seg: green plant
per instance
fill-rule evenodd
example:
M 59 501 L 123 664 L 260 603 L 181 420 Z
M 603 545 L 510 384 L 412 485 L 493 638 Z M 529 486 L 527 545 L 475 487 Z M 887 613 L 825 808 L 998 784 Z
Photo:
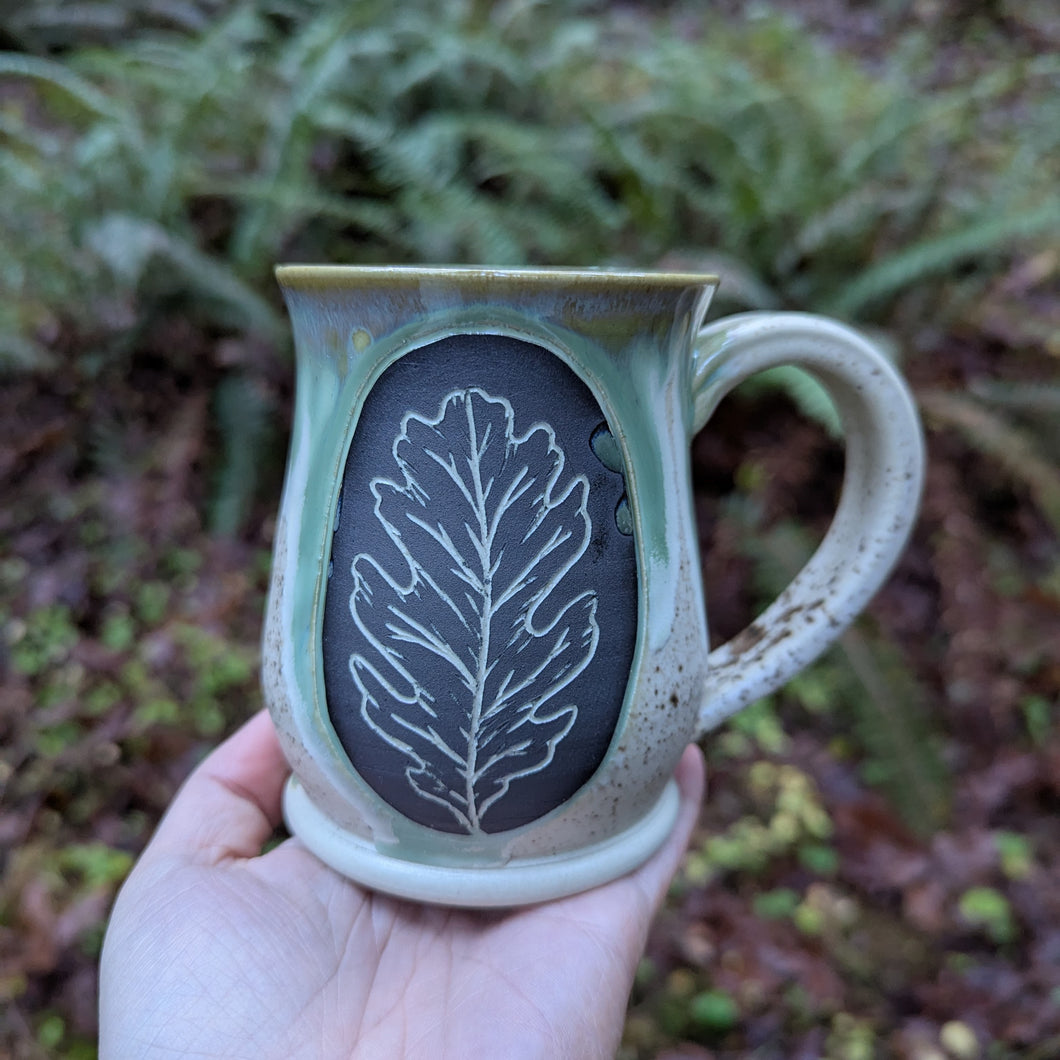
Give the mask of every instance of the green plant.
M 1011 880 L 1023 880 L 1030 876 L 1034 865 L 1034 848 L 1031 840 L 1026 836 L 1015 832 L 1002 830 L 995 833 L 994 838 L 1003 873 Z
M 723 991 L 713 989 L 701 992 L 693 997 L 689 1004 L 689 1014 L 693 1023 L 706 1032 L 718 1034 L 731 1030 L 739 1022 L 740 1012 L 737 1003 L 730 995 Z
M 6 633 L 12 664 L 16 671 L 29 676 L 37 676 L 51 670 L 67 659 L 72 649 L 79 640 L 80 634 L 69 608 L 61 604 L 51 604 L 34 611 L 25 621 L 13 619 L 7 623 Z
M 959 912 L 964 921 L 971 926 L 982 931 L 989 938 L 997 944 L 1011 943 L 1016 937 L 1018 929 L 1010 903 L 1002 893 L 994 888 L 985 886 L 977 886 L 969 889 L 961 895 L 958 905 Z
M 780 754 L 786 749 L 788 740 L 776 712 L 773 697 L 766 697 L 751 704 L 732 718 L 718 741 L 719 748 L 731 755 L 741 757 L 756 749 L 768 755 Z
M 74 884 L 90 889 L 113 887 L 123 880 L 132 866 L 132 856 L 127 852 L 114 849 L 98 841 L 68 845 L 57 852 L 55 868 L 64 878 Z
M 843 633 L 835 647 L 798 677 L 787 693 L 814 713 L 829 713 L 852 720 L 851 732 L 863 757 L 862 774 L 867 781 L 883 789 L 904 819 L 915 831 L 928 832 L 942 824 L 948 812 L 949 797 L 946 771 L 940 757 L 937 737 L 927 711 L 926 693 L 896 647 L 875 633 L 869 619 L 863 619 Z M 744 527 L 747 554 L 754 564 L 754 577 L 763 602 L 775 598 L 812 554 L 811 538 L 806 529 L 787 519 L 771 527 L 764 527 L 753 505 L 734 501 L 726 511 Z
M 247 373 L 230 374 L 219 384 L 215 393 L 215 420 L 217 424 L 220 447 L 208 521 L 211 531 L 224 536 L 236 536 L 248 518 L 265 470 L 276 464 L 278 445 L 275 411 L 262 387 Z
M 0 241 L 0 370 L 57 370 L 56 350 L 77 336 L 77 371 L 91 378 L 122 365 L 164 321 L 190 318 L 214 336 L 252 333 L 259 351 L 231 379 L 220 373 L 216 405 L 220 442 L 209 522 L 224 535 L 244 527 L 263 464 L 231 426 L 233 409 L 257 430 L 269 422 L 259 374 L 289 340 L 269 273 L 276 260 L 678 265 L 720 269 L 725 277 L 718 308 L 797 306 L 864 320 L 883 319 L 902 298 L 929 305 L 936 316 L 981 292 L 992 264 L 1060 226 L 1054 186 L 1042 176 L 1056 137 L 1055 59 L 1013 62 L 974 82 L 926 92 L 920 82 L 931 43 L 914 38 L 876 75 L 825 48 L 790 18 L 764 9 L 734 24 L 706 11 L 618 13 L 581 2 L 356 2 L 249 0 L 232 8 L 202 0 L 165 13 L 151 3 L 66 5 L 34 0 L 13 17 L 7 37 L 23 49 L 0 54 L 0 178 L 6 187 Z M 814 379 L 782 369 L 758 386 L 781 386 L 833 432 L 836 415 Z M 1016 96 L 1025 120 L 1000 127 L 992 117 Z
M 916 81 L 928 43 L 895 55 L 888 73 L 870 76 L 779 15 L 765 14 L 736 26 L 700 12 L 677 31 L 662 13 L 602 16 L 584 4 L 429 2 L 290 5 L 258 0 L 231 8 L 193 4 L 162 31 L 150 5 L 130 8 L 107 28 L 104 5 L 27 4 L 11 36 L 28 50 L 0 55 L 0 78 L 10 89 L 0 113 L 0 168 L 6 187 L 0 334 L 9 364 L 47 365 L 51 338 L 63 324 L 100 336 L 103 351 L 128 349 L 128 335 L 177 301 L 217 328 L 252 329 L 282 345 L 286 329 L 261 287 L 274 260 L 286 255 L 350 261 L 477 260 L 495 263 L 653 261 L 675 250 L 734 262 L 734 292 L 743 304 L 790 304 L 864 317 L 911 287 L 1055 228 L 1056 204 L 1040 166 L 1054 140 L 1047 87 L 1057 63 L 1043 58 L 966 86 L 925 94 Z M 980 129 L 991 102 L 1006 98 L 1020 87 L 1036 134 L 1019 139 Z M 54 59 L 32 25 L 60 28 L 65 18 L 99 23 Z
M 256 683 L 258 668 L 257 650 L 216 635 L 193 624 L 181 623 L 174 628 L 174 640 L 182 650 L 189 678 L 183 697 L 184 709 L 200 735 L 215 737 L 221 733 L 230 719 L 230 704 L 236 692 Z
M 928 421 L 954 430 L 973 448 L 991 458 L 1004 473 L 1026 489 L 1056 533 L 1060 536 L 1060 474 L 1057 470 L 1055 457 L 1060 454 L 1060 445 L 1047 455 L 1043 453 L 1037 436 L 1014 423 L 1000 410 L 996 411 L 974 397 L 937 390 L 926 390 L 917 395 Z M 1040 408 L 1049 408 L 1048 402 L 1054 388 L 1043 387 L 1038 397 Z M 987 395 L 997 394 L 997 390 L 986 388 Z M 1042 435 L 1042 440 L 1049 444 L 1050 439 L 1047 433 Z
M 1051 704 L 1045 697 L 1037 695 L 1031 695 L 1024 698 L 1020 703 L 1028 735 L 1034 744 L 1040 747 L 1044 747 L 1048 741 L 1053 731 L 1055 715 L 1057 711 L 1056 703 Z
M 826 1045 L 826 1060 L 874 1060 L 876 1054 L 877 1037 L 871 1023 L 844 1012 L 835 1014 Z
M 761 806 L 761 812 L 744 815 L 723 832 L 711 836 L 689 854 L 684 871 L 685 878 L 692 883 L 702 884 L 725 872 L 761 873 L 776 859 L 818 848 L 832 833 L 832 824 L 812 778 L 794 766 L 776 764 L 767 760 L 759 760 L 749 765 L 744 779 L 749 796 Z

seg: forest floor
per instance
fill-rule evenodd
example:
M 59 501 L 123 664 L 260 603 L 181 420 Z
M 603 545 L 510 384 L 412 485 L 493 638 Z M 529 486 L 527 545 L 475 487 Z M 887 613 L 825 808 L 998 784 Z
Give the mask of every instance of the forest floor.
M 797 689 L 705 742 L 711 774 L 698 839 L 651 940 L 631 1008 L 626 1044 L 629 1056 L 736 1057 L 1060 1057 L 1060 738 L 1053 713 L 1060 676 L 1060 601 L 1056 532 L 1034 502 L 951 429 L 938 429 L 927 415 L 928 482 L 921 519 L 899 568 L 840 650 L 857 663 L 868 645 L 893 644 L 903 663 L 882 692 L 917 699 L 894 703 L 893 739 L 932 747 L 934 762 L 904 805 L 872 782 L 871 756 L 849 738 L 859 719 L 847 709 L 814 709 L 842 669 L 825 659 Z M 206 336 L 166 335 L 138 355 L 133 373 L 83 388 L 76 367 L 0 389 L 0 466 L 8 484 L 0 511 L 1 577 L 6 606 L 0 729 L 5 749 L 0 841 L 7 852 L 0 898 L 0 992 L 6 997 L 0 1055 L 82 1055 L 95 1029 L 95 968 L 104 917 L 116 886 L 189 767 L 225 732 L 258 707 L 258 643 L 273 526 L 273 510 L 263 504 L 238 540 L 218 540 L 203 528 L 209 431 L 203 426 L 214 380 L 196 368 Z M 755 549 L 738 496 L 749 482 L 755 499 L 754 525 L 774 547 L 792 520 L 819 532 L 826 524 L 842 474 L 841 448 L 778 393 L 729 400 L 694 446 L 694 466 L 708 599 L 716 638 L 731 636 L 755 615 Z M 996 371 L 997 343 L 977 328 L 940 337 L 937 349 L 913 362 L 912 385 L 927 396 Z M 282 415 L 290 415 L 286 372 L 277 367 L 275 398 Z M 1048 369 L 1047 354 L 1027 354 L 1022 374 Z

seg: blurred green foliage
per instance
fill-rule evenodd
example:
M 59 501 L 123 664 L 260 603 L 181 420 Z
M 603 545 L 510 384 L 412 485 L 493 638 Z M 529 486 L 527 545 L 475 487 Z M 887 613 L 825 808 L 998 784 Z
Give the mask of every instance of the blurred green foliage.
M 1009 901 L 1001 892 L 991 887 L 980 886 L 971 888 L 962 895 L 959 902 L 960 914 L 969 925 L 982 931 L 994 942 L 1001 944 L 1012 942 L 1018 932 Z
M 618 264 L 696 267 L 724 274 L 717 309 L 795 307 L 892 327 L 930 316 L 936 324 L 968 310 L 1016 247 L 1053 246 L 1060 224 L 1056 161 L 1060 154 L 1060 56 L 1017 56 L 951 83 L 939 84 L 931 35 L 907 30 L 878 69 L 829 50 L 792 19 L 766 6 L 731 21 L 693 4 L 620 8 L 590 0 L 406 0 L 277 0 L 93 3 L 29 0 L 0 25 L 0 183 L 0 372 L 49 369 L 63 349 L 76 349 L 76 371 L 90 379 L 121 365 L 160 321 L 188 320 L 216 339 L 250 335 L 260 358 L 287 348 L 287 331 L 269 275 L 279 260 L 367 263 Z M 273 410 L 257 382 L 253 356 L 220 381 L 213 412 L 219 445 L 208 521 L 218 534 L 238 533 L 267 472 L 258 450 L 279 462 Z M 1040 396 L 1004 391 L 985 400 L 949 394 L 928 409 L 1027 483 L 1055 522 L 1060 477 L 1020 430 L 1019 419 L 1043 419 Z M 797 369 L 781 369 L 756 385 L 781 387 L 833 433 L 839 424 L 818 383 Z
M 763 6 L 732 22 L 693 5 L 621 9 L 589 0 L 550 2 L 276 0 L 96 3 L 31 0 L 0 24 L 0 170 L 5 191 L 0 239 L 0 371 L 49 370 L 61 349 L 76 348 L 76 370 L 90 379 L 124 361 L 161 320 L 190 320 L 216 339 L 250 335 L 262 357 L 287 348 L 287 330 L 268 274 L 278 260 L 693 266 L 724 274 L 718 309 L 794 307 L 889 325 L 930 314 L 937 323 L 968 308 L 1014 247 L 1047 246 L 1060 228 L 1055 159 L 1060 151 L 1060 56 L 1017 57 L 952 84 L 938 85 L 930 36 L 907 31 L 878 70 L 827 49 L 789 17 Z M 209 523 L 215 533 L 237 534 L 278 450 L 273 411 L 249 364 L 222 373 L 213 410 L 218 440 Z M 1012 420 L 1041 415 L 1040 398 L 1005 392 L 1006 414 L 959 395 L 936 400 L 929 413 L 966 432 L 1034 491 L 1055 521 L 1060 478 Z M 818 383 L 797 369 L 781 369 L 756 385 L 781 387 L 833 433 L 839 424 Z
M 925 835 L 944 823 L 949 809 L 948 776 L 928 709 L 929 697 L 897 648 L 864 617 L 844 633 L 826 655 L 794 678 L 781 692 L 732 720 L 721 746 L 745 752 L 756 749 L 733 742 L 733 734 L 746 733 L 759 717 L 773 718 L 766 741 L 758 737 L 756 750 L 772 755 L 783 748 L 784 729 L 778 718 L 778 700 L 813 715 L 830 715 L 851 738 L 836 740 L 831 751 L 840 758 L 857 748 L 863 780 L 882 789 L 910 828 Z M 813 534 L 793 519 L 766 526 L 752 493 L 731 498 L 725 505 L 725 516 L 743 531 L 739 540 L 752 563 L 758 597 L 763 606 L 778 595 L 813 552 Z M 754 469 L 744 469 L 743 476 L 755 478 Z M 780 735 L 780 743 L 771 735 L 774 727 Z
M 96 359 L 123 353 L 153 316 L 179 305 L 214 329 L 252 329 L 276 344 L 284 342 L 284 325 L 263 285 L 277 259 L 359 262 L 474 261 L 497 264 L 654 263 L 677 254 L 725 269 L 729 298 L 747 306 L 791 305 L 872 320 L 910 290 L 939 310 L 978 291 L 990 255 L 1060 226 L 1054 167 L 1060 140 L 1057 57 L 1016 60 L 968 83 L 924 91 L 932 43 L 911 33 L 875 73 L 823 47 L 789 19 L 763 8 L 736 27 L 697 7 L 626 10 L 580 0 L 545 2 L 256 0 L 237 4 L 83 3 L 30 0 L 2 28 L 12 50 L 0 55 L 0 176 L 5 188 L 0 246 L 0 350 L 7 366 L 46 367 L 58 334 L 73 328 Z M 995 111 L 1018 93 L 1020 122 L 999 126 Z
M 760 873 L 776 859 L 805 850 L 809 852 L 806 859 L 826 874 L 833 865 L 823 842 L 831 835 L 832 825 L 811 776 L 792 765 L 777 765 L 767 759 L 761 759 L 750 765 L 745 779 L 746 789 L 761 811 L 739 819 L 725 833 L 709 836 L 700 849 L 693 849 L 688 856 L 684 872 L 685 882 L 701 886 L 724 872 Z

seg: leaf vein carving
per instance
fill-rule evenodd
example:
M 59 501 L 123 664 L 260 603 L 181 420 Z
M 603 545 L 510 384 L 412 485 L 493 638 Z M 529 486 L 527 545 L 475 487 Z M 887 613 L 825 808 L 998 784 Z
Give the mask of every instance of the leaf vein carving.
M 563 692 L 594 658 L 599 638 L 594 590 L 564 593 L 564 581 L 584 556 L 592 533 L 586 476 L 565 472 L 566 458 L 550 425 L 538 422 L 519 435 L 511 403 L 474 386 L 447 394 L 435 414 L 407 413 L 391 450 L 399 475 L 371 480 L 374 514 L 402 560 L 386 569 L 379 557 L 362 552 L 353 559 L 350 612 L 361 639 L 348 664 L 360 698 L 360 713 L 372 732 L 406 759 L 404 776 L 416 796 L 446 809 L 457 829 L 473 834 L 484 830 L 483 817 L 508 794 L 512 781 L 547 769 L 578 716 L 578 705 L 564 701 Z

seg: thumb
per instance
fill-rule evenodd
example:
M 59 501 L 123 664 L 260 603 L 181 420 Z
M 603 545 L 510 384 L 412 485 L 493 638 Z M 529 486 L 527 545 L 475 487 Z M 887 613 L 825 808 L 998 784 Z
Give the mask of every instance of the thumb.
M 269 715 L 263 710 L 253 717 L 209 755 L 191 774 L 178 792 L 144 854 L 144 859 L 156 856 L 188 856 L 214 864 L 230 859 L 255 857 L 281 820 L 281 799 L 283 783 L 289 771 Z

